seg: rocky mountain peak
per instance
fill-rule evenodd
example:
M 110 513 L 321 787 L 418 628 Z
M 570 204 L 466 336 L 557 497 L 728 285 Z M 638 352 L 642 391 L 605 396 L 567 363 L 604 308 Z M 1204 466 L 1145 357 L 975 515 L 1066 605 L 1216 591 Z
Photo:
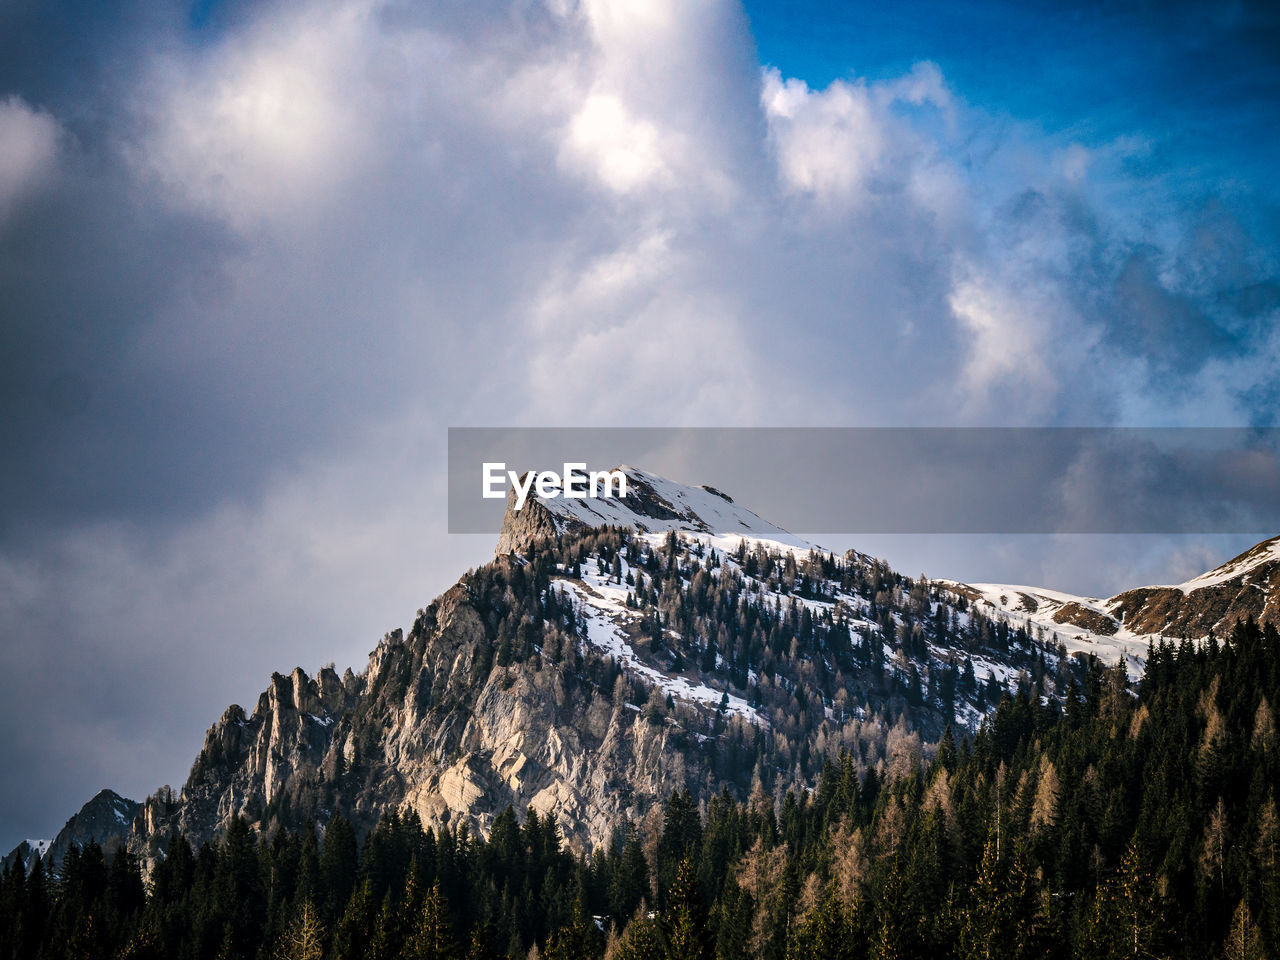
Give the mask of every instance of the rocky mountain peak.
M 20 857 L 29 869 L 36 855 L 42 856 L 47 868 L 55 873 L 72 844 L 82 847 L 92 841 L 98 843 L 108 854 L 119 848 L 128 840 L 135 817 L 141 808 L 139 803 L 124 797 L 110 789 L 103 789 L 85 804 L 66 823 L 52 842 L 42 841 L 25 841 L 5 858 L 6 864 L 16 857 Z
M 681 484 L 626 464 L 616 468 L 627 476 L 627 496 L 574 499 L 561 496 L 545 499 L 530 496 L 518 510 L 515 490 L 510 491 L 496 554 L 524 553 L 537 542 L 576 530 L 602 526 L 628 527 L 643 533 L 677 531 L 699 534 L 746 536 L 806 550 L 812 545 L 734 502 L 731 497 L 714 487 Z

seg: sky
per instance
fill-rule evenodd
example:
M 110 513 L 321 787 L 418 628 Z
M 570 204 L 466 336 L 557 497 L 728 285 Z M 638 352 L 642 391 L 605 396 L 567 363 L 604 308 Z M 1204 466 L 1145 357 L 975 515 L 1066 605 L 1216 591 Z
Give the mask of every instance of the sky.
M 723 0 L 515 0 L 482 4 L 393 0 L 8 1 L 0 6 L 0 675 L 8 679 L 0 713 L 0 847 L 47 836 L 103 785 L 135 798 L 184 780 L 206 729 L 232 701 L 252 705 L 274 669 L 362 666 L 375 643 L 492 551 L 492 538 L 445 533 L 444 461 L 447 426 L 1275 425 L 1280 377 L 1280 206 L 1276 183 L 1280 21 L 1265 4 L 766 3 Z M 1035 583 L 1095 594 L 1194 575 L 1249 545 L 1250 537 L 912 537 L 859 540 L 909 573 Z

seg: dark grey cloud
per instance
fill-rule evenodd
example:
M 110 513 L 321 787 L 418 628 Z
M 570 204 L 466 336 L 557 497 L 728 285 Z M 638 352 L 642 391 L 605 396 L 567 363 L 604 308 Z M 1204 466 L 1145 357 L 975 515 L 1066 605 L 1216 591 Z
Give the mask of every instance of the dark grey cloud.
M 447 171 L 415 163 L 416 131 L 393 131 L 366 182 L 350 184 L 335 204 L 316 198 L 325 215 L 290 238 L 231 222 L 215 210 L 185 203 L 130 155 L 150 124 L 147 77 L 134 74 L 132 89 L 105 100 L 88 84 L 81 106 L 101 116 L 78 123 L 76 106 L 67 107 L 55 172 L 0 224 L 0 315 L 8 347 L 0 361 L 0 520 L 0 535 L 37 537 L 44 525 L 115 519 L 159 525 L 197 516 L 227 499 L 256 498 L 274 471 L 294 465 L 304 454 L 344 444 L 370 420 L 445 385 L 434 354 L 472 349 L 486 324 L 494 333 L 488 349 L 500 353 L 503 316 L 533 258 L 521 250 L 573 229 L 578 203 L 562 191 L 538 187 L 538 162 L 512 163 L 509 146 L 471 128 L 468 141 L 450 138 Z M 114 75 L 144 38 L 162 48 L 173 42 L 193 62 L 209 56 L 171 16 L 135 20 L 133 42 L 115 42 L 120 29 L 104 31 L 91 69 Z M 446 135 L 468 125 L 458 114 L 468 106 L 442 97 L 423 121 L 441 122 Z M 64 32 L 47 28 L 33 39 L 56 47 Z M 100 16 L 68 9 L 90 33 Z M 409 283 L 418 299 L 414 316 L 400 302 Z M 74 97 L 74 90 L 52 90 L 54 103 Z
M 1190 299 L 1169 291 L 1159 280 L 1154 266 L 1145 251 L 1134 251 L 1122 264 L 1115 281 L 1115 317 L 1108 336 L 1108 344 L 1151 361 L 1157 376 L 1184 375 L 1201 367 L 1205 361 L 1240 349 L 1239 341 L 1210 318 Z
M 138 344 L 160 318 L 190 309 L 189 303 L 217 288 L 224 259 L 234 254 L 236 244 L 221 225 L 164 207 L 121 172 L 67 145 L 53 183 L 22 203 L 0 227 L 0 288 L 5 292 L 0 314 L 7 346 L 0 358 L 0 448 L 0 534 L 12 534 L 16 523 L 39 526 L 119 515 L 156 518 L 208 508 L 243 459 L 221 458 L 192 440 L 206 432 L 193 423 L 190 388 L 138 354 Z

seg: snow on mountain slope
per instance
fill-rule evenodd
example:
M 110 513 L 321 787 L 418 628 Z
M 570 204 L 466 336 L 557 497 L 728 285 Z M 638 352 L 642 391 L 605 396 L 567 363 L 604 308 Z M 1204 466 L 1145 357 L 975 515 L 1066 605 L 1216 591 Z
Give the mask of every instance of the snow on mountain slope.
M 1124 656 L 1133 674 L 1138 674 L 1149 643 L 1162 640 L 1203 639 L 1211 632 L 1223 634 L 1237 621 L 1251 616 L 1261 623 L 1280 623 L 1280 536 L 1260 543 L 1210 571 L 1179 584 L 1138 587 L 1105 599 L 1079 596 L 1038 587 L 1006 584 L 941 582 L 972 601 L 982 603 L 1011 618 L 1043 629 L 1071 653 L 1090 652 L 1111 663 Z
M 42 859 L 46 857 L 52 841 L 45 839 L 26 839 L 17 845 L 0 863 L 7 869 L 14 863 L 20 863 L 25 871 L 30 872 L 37 858 Z
M 589 567 L 583 569 L 580 583 L 567 578 L 561 581 L 571 591 L 588 620 L 588 633 L 591 644 L 616 658 L 624 669 L 638 674 L 676 699 L 718 709 L 724 702 L 727 713 L 735 714 L 758 726 L 768 726 L 766 719 L 741 697 L 698 680 L 693 670 L 686 675 L 672 675 L 639 657 L 629 638 L 639 629 L 640 613 L 626 604 L 629 591 L 624 584 L 636 572 L 621 558 L 618 578 Z M 730 534 L 681 532 L 685 550 L 696 546 L 719 553 L 723 566 L 737 571 L 772 604 L 796 603 L 813 613 L 832 612 L 839 602 L 851 625 L 876 626 L 866 615 L 867 601 L 857 596 L 835 592 L 833 602 L 772 592 L 756 578 L 748 576 L 733 558 L 743 543 L 748 551 L 760 550 L 803 557 L 816 548 L 760 520 L 755 531 L 775 534 L 770 537 Z M 666 533 L 648 533 L 641 536 L 656 550 L 666 538 Z M 674 640 L 680 637 L 673 631 L 666 631 Z M 780 541 L 777 531 L 788 539 Z
M 628 590 L 622 582 L 634 573 L 625 560 L 620 560 L 621 575 L 616 579 L 588 567 L 582 571 L 581 582 L 563 581 L 580 605 L 581 612 L 586 616 L 590 643 L 616 659 L 624 670 L 638 674 L 675 699 L 688 701 L 705 707 L 718 708 L 722 702 L 727 702 L 727 710 L 759 726 L 768 725 L 744 699 L 684 676 L 668 674 L 640 658 L 631 644 L 628 629 L 635 630 L 639 617 L 627 604 Z M 729 537 L 714 538 L 726 542 Z
M 562 497 L 544 502 L 547 508 L 557 515 L 591 526 L 606 524 L 634 525 L 643 532 L 655 533 L 672 530 L 746 536 L 792 548 L 809 549 L 810 544 L 734 502 L 728 495 L 707 486 L 688 486 L 627 465 L 619 467 L 627 476 L 629 486 L 627 498 L 566 499 Z
M 69 819 L 53 840 L 27 840 L 5 858 L 6 864 L 19 855 L 29 868 L 37 852 L 44 861 L 47 869 L 55 874 L 72 843 L 81 847 L 93 839 L 110 854 L 122 845 L 130 832 L 132 822 L 139 808 L 139 804 L 108 789 L 103 789 Z
M 767 725 L 754 708 L 741 698 L 684 676 L 665 673 L 640 659 L 633 648 L 626 633 L 626 625 L 631 618 L 624 602 L 616 596 L 618 587 L 600 583 L 601 577 L 584 577 L 585 586 L 569 583 L 568 587 L 586 615 L 588 634 L 592 644 L 616 659 L 623 669 L 637 674 L 675 699 L 688 701 L 716 709 L 724 701 L 727 712 L 734 713 L 759 726 Z
M 568 499 L 561 497 L 546 499 L 531 498 L 518 513 L 509 506 L 497 552 L 520 552 L 538 539 L 580 528 L 607 525 L 633 527 L 652 540 L 673 529 L 695 537 L 728 556 L 744 538 L 752 550 L 758 544 L 777 552 L 798 554 L 821 548 L 760 517 L 714 488 L 685 485 L 625 464 L 619 468 L 628 476 L 628 495 L 624 498 Z M 1149 637 L 1126 630 L 1106 608 L 1106 601 L 1035 587 L 998 584 L 966 584 L 940 579 L 937 584 L 990 607 L 989 613 L 1034 630 L 1042 627 L 1047 637 L 1065 646 L 1068 653 L 1093 654 L 1110 665 L 1124 658 L 1132 675 L 1139 676 Z M 607 615 L 616 619 L 621 608 L 616 607 Z M 609 629 L 601 622 L 594 629 L 601 631 Z
M 989 607 L 988 615 L 1003 616 L 1012 623 L 1022 625 L 1032 632 L 1043 631 L 1045 639 L 1066 648 L 1068 654 L 1092 654 L 1108 665 L 1124 660 L 1130 676 L 1136 679 L 1141 676 L 1149 642 L 1153 637 L 1132 632 L 1121 625 L 1107 610 L 1107 601 L 1033 586 L 989 583 L 966 584 L 948 580 L 935 581 L 973 602 Z
M 1186 595 L 1203 588 L 1221 585 L 1258 572 L 1263 568 L 1280 562 L 1280 536 L 1262 542 L 1216 568 L 1175 586 Z
M 627 495 L 623 498 L 568 499 L 561 496 L 545 499 L 531 496 L 520 511 L 514 510 L 515 492 L 511 491 L 496 553 L 523 552 L 536 540 L 560 534 L 574 529 L 609 525 L 631 527 L 643 533 L 664 533 L 671 530 L 725 536 L 745 536 L 775 545 L 781 549 L 809 550 L 813 545 L 737 504 L 728 496 L 710 487 L 684 485 L 634 467 L 623 465 L 618 468 L 628 477 Z

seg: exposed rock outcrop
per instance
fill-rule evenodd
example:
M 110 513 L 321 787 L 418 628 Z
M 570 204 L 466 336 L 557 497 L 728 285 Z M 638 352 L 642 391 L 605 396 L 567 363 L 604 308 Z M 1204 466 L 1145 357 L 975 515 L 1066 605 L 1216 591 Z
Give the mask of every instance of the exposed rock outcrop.
M 1117 631 L 1119 626 L 1115 620 L 1104 614 L 1076 602 L 1068 602 L 1060 607 L 1053 615 L 1053 622 L 1061 624 L 1072 624 L 1083 628 L 1093 633 L 1105 636 L 1113 636 Z M 1028 612 L 1036 612 L 1037 606 L 1031 606 Z M 1021 594 L 1025 598 L 1027 594 Z
M 465 822 L 483 833 L 508 805 L 554 816 L 568 842 L 583 850 L 608 841 L 623 818 L 638 818 L 673 789 L 686 787 L 704 773 L 696 756 L 673 724 L 654 724 L 623 702 L 596 696 L 588 702 L 568 696 L 562 672 L 530 662 L 498 667 L 483 662 L 491 641 L 465 587 L 459 584 L 424 611 L 407 641 L 399 632 L 388 635 L 372 654 L 366 674 L 341 680 L 328 668 L 312 679 L 299 669 L 287 677 L 277 673 L 250 716 L 234 706 L 210 729 L 185 787 L 178 796 L 167 790 L 147 799 L 133 842 L 138 853 L 150 859 L 160 854 L 171 829 L 199 840 L 216 835 L 237 815 L 260 829 L 340 813 L 367 830 L 385 810 L 413 808 L 428 827 Z M 518 561 L 502 557 L 496 563 L 509 568 Z
M 1212 632 L 1225 633 L 1236 621 L 1252 618 L 1261 624 L 1280 624 L 1280 536 L 1260 543 L 1217 568 L 1178 586 L 1144 587 L 1124 592 L 1108 600 L 1108 607 L 1132 632 L 1182 638 L 1201 638 Z

